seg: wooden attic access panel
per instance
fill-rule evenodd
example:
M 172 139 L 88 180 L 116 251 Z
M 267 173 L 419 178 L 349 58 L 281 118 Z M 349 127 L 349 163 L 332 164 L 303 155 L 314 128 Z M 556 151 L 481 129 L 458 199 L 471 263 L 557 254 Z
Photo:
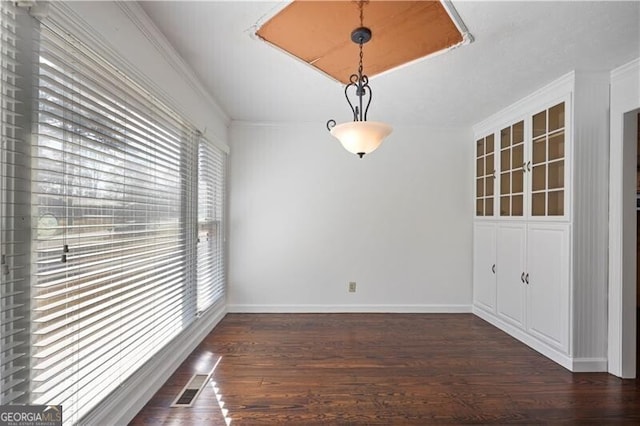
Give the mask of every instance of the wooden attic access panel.
M 350 40 L 351 31 L 360 26 L 358 1 L 323 1 L 295 0 L 261 26 L 257 32 L 259 37 L 295 56 L 345 84 L 349 82 L 349 76 L 358 71 L 358 45 Z M 364 47 L 364 72 L 370 77 L 406 63 L 462 43 L 463 37 L 440 1 L 370 1 L 364 4 L 364 26 L 372 29 L 373 37 Z

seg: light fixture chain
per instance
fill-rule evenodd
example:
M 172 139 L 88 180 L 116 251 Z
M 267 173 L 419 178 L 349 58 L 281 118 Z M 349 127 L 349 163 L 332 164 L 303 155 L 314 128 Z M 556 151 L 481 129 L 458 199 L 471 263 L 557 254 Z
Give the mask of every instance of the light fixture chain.
M 359 46 L 360 51 L 359 56 L 359 66 L 358 71 L 361 78 L 363 71 L 363 45 L 362 41 L 360 41 Z

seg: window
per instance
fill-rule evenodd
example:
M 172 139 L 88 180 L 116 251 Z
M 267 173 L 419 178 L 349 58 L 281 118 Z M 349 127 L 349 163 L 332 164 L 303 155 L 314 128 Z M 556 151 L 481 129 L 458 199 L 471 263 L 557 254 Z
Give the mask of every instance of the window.
M 225 170 L 226 154 L 202 138 L 199 145 L 198 182 L 198 238 L 197 253 L 198 257 L 197 274 L 197 308 L 199 312 L 204 311 L 213 304 L 223 298 L 225 278 L 224 248 L 225 230 L 224 226 L 225 186 Z
M 10 2 L 0 2 L 0 108 L 1 112 L 0 189 L 0 326 L 1 330 L 0 337 L 0 384 L 1 404 L 28 402 L 29 352 L 29 266 L 30 217 L 23 206 L 28 204 L 29 174 L 29 148 L 25 141 L 27 126 L 23 118 L 28 115 L 25 103 L 17 99 L 24 90 L 24 79 L 17 77 L 24 72 L 24 52 L 18 51 L 22 47 L 18 35 L 18 21 L 23 18 Z
M 2 180 L 1 192 L 2 301 L 2 403 L 62 404 L 65 423 L 77 422 L 198 317 L 197 313 L 213 305 L 224 297 L 224 228 L 225 154 L 203 138 L 184 118 L 49 19 L 40 23 L 23 14 L 34 31 L 23 43 L 17 35 L 13 5 L 2 2 Z M 16 103 L 13 98 L 20 89 L 31 96 Z M 20 73 L 20 55 L 24 55 L 27 72 Z M 22 103 L 34 110 L 16 111 Z M 22 79 L 26 88 L 15 86 Z M 33 122 L 20 123 L 31 116 Z

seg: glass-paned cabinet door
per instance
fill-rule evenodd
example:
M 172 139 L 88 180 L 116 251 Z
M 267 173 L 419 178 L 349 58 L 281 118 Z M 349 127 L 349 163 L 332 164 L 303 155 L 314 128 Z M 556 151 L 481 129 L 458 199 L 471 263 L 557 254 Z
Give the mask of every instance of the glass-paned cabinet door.
M 502 129 L 500 133 L 500 183 L 499 206 L 500 216 L 513 216 L 520 217 L 524 215 L 524 172 L 525 168 L 524 151 L 524 121 L 520 121 L 512 125 Z
M 534 115 L 532 119 L 532 138 L 530 175 L 531 199 L 531 216 L 564 216 L 565 176 L 565 103 L 562 102 Z M 529 164 L 526 168 L 529 172 Z
M 476 216 L 494 216 L 494 196 L 495 174 L 495 146 L 494 135 L 492 134 L 476 141 Z

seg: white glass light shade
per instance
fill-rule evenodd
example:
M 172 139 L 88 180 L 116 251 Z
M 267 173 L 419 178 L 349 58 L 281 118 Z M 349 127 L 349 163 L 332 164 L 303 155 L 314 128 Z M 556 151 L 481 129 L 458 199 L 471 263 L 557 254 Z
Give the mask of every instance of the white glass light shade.
M 391 133 L 392 127 L 385 123 L 368 121 L 354 121 L 336 125 L 330 131 L 333 136 L 338 139 L 346 150 L 361 157 L 365 154 L 372 152 L 379 147 L 385 137 Z

